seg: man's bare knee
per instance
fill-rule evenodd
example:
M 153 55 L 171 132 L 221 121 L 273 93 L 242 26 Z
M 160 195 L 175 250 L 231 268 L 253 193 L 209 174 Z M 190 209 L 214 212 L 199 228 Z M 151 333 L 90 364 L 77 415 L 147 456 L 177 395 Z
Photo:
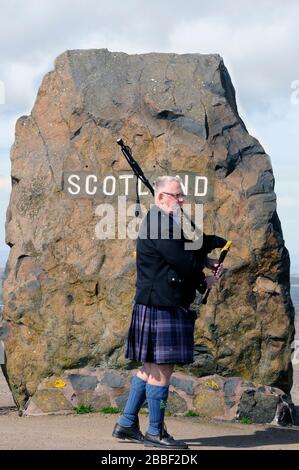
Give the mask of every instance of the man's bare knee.
M 137 375 L 138 377 L 146 382 L 148 381 L 149 376 L 151 372 L 151 364 L 149 363 L 144 363 L 142 367 L 138 370 Z
M 150 384 L 155 385 L 168 386 L 174 367 L 174 365 L 170 364 L 152 364 L 151 370 L 148 381 Z

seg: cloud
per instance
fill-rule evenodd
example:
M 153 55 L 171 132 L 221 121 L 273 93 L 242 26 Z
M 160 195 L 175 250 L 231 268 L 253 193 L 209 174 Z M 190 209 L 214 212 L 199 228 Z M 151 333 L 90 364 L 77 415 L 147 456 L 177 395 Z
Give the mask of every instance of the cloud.
M 295 199 L 291 197 L 287 196 L 280 196 L 280 197 L 277 202 L 278 212 L 282 211 L 280 210 L 291 209 L 298 210 L 299 204 L 299 198 Z
M 297 64 L 295 58 L 298 57 L 299 45 L 297 38 L 297 19 L 299 15 L 299 5 L 294 1 L 283 2 L 264 0 L 259 0 L 259 8 L 254 9 L 250 2 L 226 0 L 215 0 L 209 3 L 205 1 L 193 0 L 182 2 L 178 0 L 166 1 L 126 0 L 126 2 L 89 0 L 81 1 L 59 0 L 47 1 L 29 0 L 25 2 L 12 1 L 1 6 L 2 27 L 0 33 L 1 64 L 0 69 L 0 79 L 5 80 L 9 102 L 22 104 L 27 108 L 33 101 L 37 87 L 35 77 L 39 76 L 52 68 L 55 57 L 67 49 L 106 47 L 111 50 L 120 50 L 130 53 L 157 51 L 213 53 L 217 52 L 223 56 L 231 74 L 238 93 L 248 109 L 261 108 L 266 109 L 277 94 L 285 96 L 290 83 L 297 78 Z
M 237 89 L 237 95 L 242 95 L 242 100 L 250 110 L 259 107 L 265 108 L 275 101 L 275 97 L 285 98 L 291 94 L 289 87 L 298 73 L 297 63 L 292 59 L 299 56 L 299 43 L 297 39 L 297 23 L 291 18 L 275 18 L 272 23 L 265 22 L 265 18 L 255 21 L 245 21 L 242 17 L 238 23 L 232 23 L 232 21 L 224 21 L 220 16 L 208 18 L 195 18 L 191 21 L 182 21 L 178 24 L 174 25 L 169 34 L 169 39 L 172 49 L 178 52 L 185 52 L 220 53 L 232 76 L 234 84 Z
M 6 248 L 8 249 L 4 249 L 0 251 L 0 267 L 4 267 L 7 261 L 8 256 L 9 252 L 9 247 Z
M 8 110 L 6 112 L 0 108 L 0 134 L 1 138 L 0 143 L 0 150 L 1 172 L 3 167 L 3 161 L 8 157 L 9 153 L 9 149 L 12 144 L 14 140 L 15 132 L 15 128 L 16 122 L 22 113 L 18 113 L 13 109 L 12 111 Z M 20 110 L 21 112 L 21 107 Z
M 33 105 L 37 93 L 37 89 L 40 84 L 42 77 L 50 68 L 51 61 L 49 56 L 47 56 L 35 64 L 32 64 L 20 61 L 16 62 L 8 62 L 2 72 L 1 77 L 5 87 L 5 102 L 10 106 L 16 106 L 20 109 L 24 109 L 24 113 L 29 113 Z
M 6 191 L 11 190 L 11 178 L 8 176 L 4 176 L 6 177 L 0 177 L 0 184 L 1 198 L 2 200 L 2 191 Z

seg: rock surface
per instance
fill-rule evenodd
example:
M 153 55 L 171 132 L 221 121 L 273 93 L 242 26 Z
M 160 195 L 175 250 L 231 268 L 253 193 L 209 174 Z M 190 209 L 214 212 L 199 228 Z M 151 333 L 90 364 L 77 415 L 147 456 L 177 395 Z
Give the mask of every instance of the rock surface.
M 55 374 L 60 376 L 64 370 L 87 366 L 120 368 L 128 366 L 122 354 L 130 318 L 135 279 L 134 240 L 98 240 L 94 232 L 98 219 L 95 209 L 99 202 L 110 202 L 109 198 L 69 198 L 63 190 L 63 173 L 69 171 L 87 171 L 103 177 L 129 169 L 115 142 L 121 136 L 131 145 L 135 157 L 142 165 L 145 174 L 192 172 L 196 174 L 212 173 L 214 180 L 214 200 L 206 203 L 204 213 L 204 230 L 234 241 L 225 263 L 227 270 L 218 289 L 213 289 L 207 306 L 202 306 L 196 325 L 196 360 L 191 369 L 197 375 L 219 373 L 224 376 L 238 375 L 248 380 L 279 387 L 288 392 L 292 384 L 291 347 L 294 331 L 294 312 L 289 293 L 289 260 L 276 210 L 273 173 L 269 157 L 256 139 L 249 135 L 237 111 L 234 88 L 220 55 L 154 53 L 141 55 L 130 55 L 100 50 L 68 51 L 57 58 L 54 70 L 45 76 L 31 114 L 17 120 L 15 142 L 11 151 L 12 173 L 12 191 L 6 219 L 6 241 L 11 247 L 3 286 L 4 320 L 10 331 L 6 339 L 6 372 L 16 403 L 21 407 L 36 391 L 42 379 Z

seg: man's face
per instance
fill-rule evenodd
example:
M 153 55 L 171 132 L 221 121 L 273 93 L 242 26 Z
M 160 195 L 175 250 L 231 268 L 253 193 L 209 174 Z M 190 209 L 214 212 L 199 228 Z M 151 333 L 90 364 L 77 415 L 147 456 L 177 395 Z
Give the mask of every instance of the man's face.
M 179 214 L 180 208 L 184 202 L 184 198 L 182 189 L 180 183 L 175 181 L 173 181 L 165 185 L 161 190 L 159 197 L 159 202 L 164 210 L 167 212 L 174 212 L 175 214 Z

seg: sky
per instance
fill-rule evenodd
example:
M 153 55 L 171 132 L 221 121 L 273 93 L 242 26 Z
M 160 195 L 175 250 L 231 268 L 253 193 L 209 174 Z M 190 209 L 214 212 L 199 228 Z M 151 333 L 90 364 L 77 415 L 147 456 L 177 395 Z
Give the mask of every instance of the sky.
M 298 32 L 299 2 L 295 0 L 261 0 L 257 2 L 228 0 L 203 1 L 199 0 L 141 0 L 111 1 L 95 0 L 35 0 L 17 1 L 13 0 L 1 5 L 0 56 L 0 266 L 4 265 L 10 249 L 5 244 L 5 219 L 10 193 L 10 165 L 9 152 L 14 140 L 15 121 L 22 115 L 30 114 L 44 74 L 53 69 L 55 57 L 69 49 L 107 48 L 111 51 L 121 51 L 129 53 L 163 52 L 186 53 L 219 53 L 223 58 L 235 87 L 239 112 L 250 134 L 259 139 L 266 152 L 270 155 L 275 176 L 278 212 L 282 225 L 285 242 L 291 256 L 291 272 L 299 274 L 299 245 L 297 241 L 299 194 L 299 161 L 297 157 L 299 132 L 299 36 Z

